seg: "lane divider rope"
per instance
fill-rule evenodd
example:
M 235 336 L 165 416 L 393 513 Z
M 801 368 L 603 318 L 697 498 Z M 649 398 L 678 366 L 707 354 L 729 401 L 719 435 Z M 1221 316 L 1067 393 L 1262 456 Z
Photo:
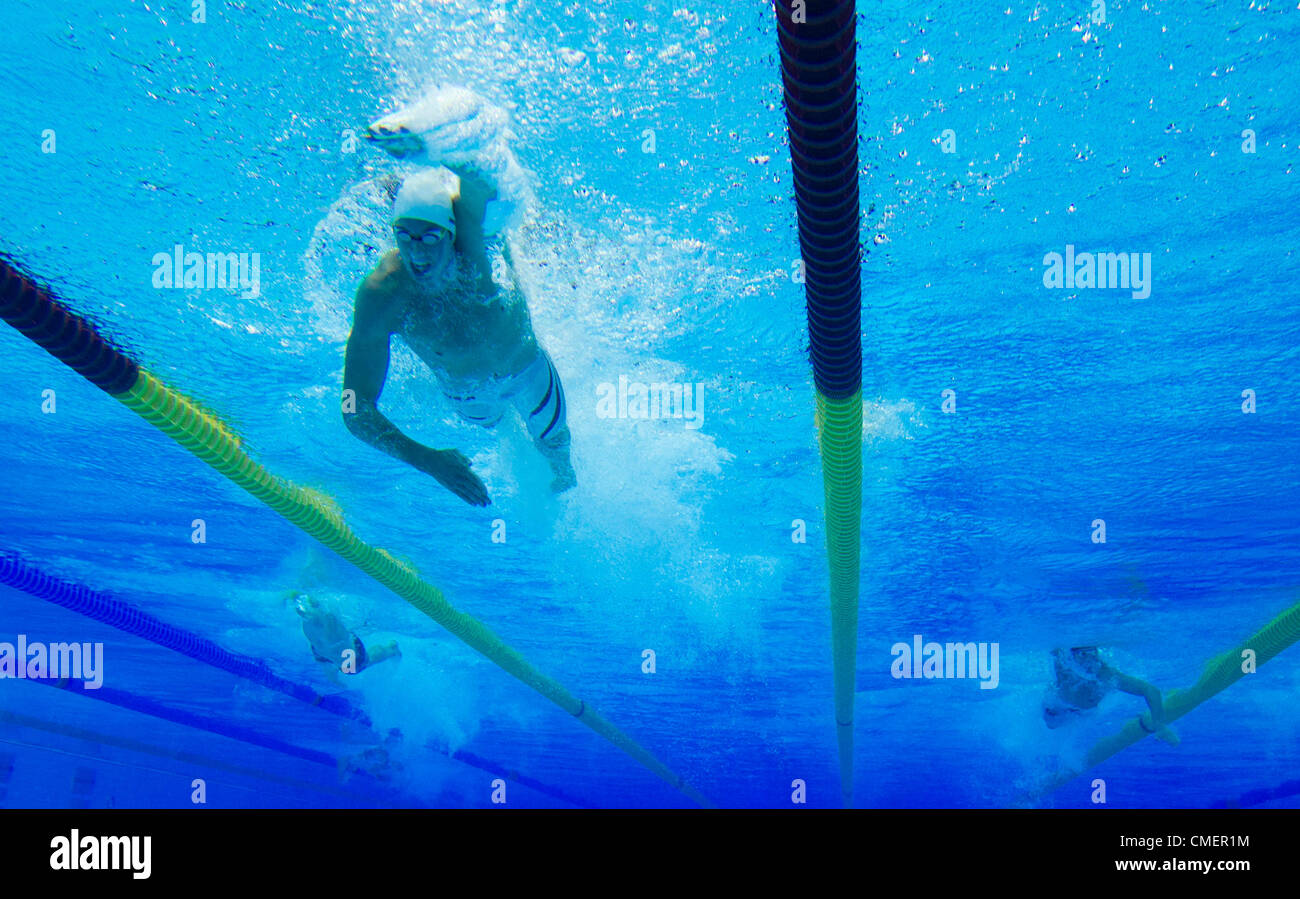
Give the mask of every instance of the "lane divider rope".
M 817 394 L 816 412 L 823 473 L 831 613 L 834 704 L 842 801 L 846 808 L 853 802 L 853 725 L 860 570 L 862 386 L 860 215 L 857 140 L 856 13 L 853 0 L 775 0 L 780 63 L 793 175 L 811 357 Z
M 323 695 L 307 686 L 292 682 L 276 674 L 263 662 L 225 649 L 211 640 L 170 624 L 107 593 L 51 575 L 35 567 L 14 553 L 0 549 L 0 582 L 29 594 L 184 655 L 201 663 L 227 672 L 368 727 L 373 725 L 368 715 L 342 695 Z

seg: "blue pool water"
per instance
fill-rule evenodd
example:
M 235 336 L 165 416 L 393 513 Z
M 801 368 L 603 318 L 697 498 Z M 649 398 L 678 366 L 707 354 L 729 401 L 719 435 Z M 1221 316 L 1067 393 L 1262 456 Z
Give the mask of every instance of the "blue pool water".
M 183 3 L 5 3 L 0 7 L 1 247 L 145 367 L 225 420 L 270 472 L 333 497 L 359 537 L 394 553 L 722 807 L 788 807 L 798 779 L 811 806 L 838 806 L 821 481 L 793 199 L 772 9 L 764 3 L 210 2 L 200 24 Z M 859 4 L 863 219 L 864 493 L 854 801 L 883 808 L 1015 806 L 1144 708 L 1141 698 L 1114 693 L 1073 725 L 1049 731 L 1041 718 L 1053 648 L 1102 644 L 1114 666 L 1166 689 L 1192 684 L 1204 665 L 1300 599 L 1300 321 L 1296 249 L 1300 233 L 1300 11 L 1288 3 L 1112 2 L 1096 24 L 1086 3 Z M 508 807 L 690 806 L 684 796 L 195 459 L 121 405 L 4 327 L 0 547 L 49 573 L 96 588 L 323 692 L 342 690 L 374 720 L 371 730 L 9 588 L 0 586 L 0 639 L 103 642 L 105 687 L 370 769 L 369 777 L 25 681 L 0 679 L 0 804 L 8 806 L 190 806 L 195 778 L 214 807 L 377 805 L 493 806 L 493 771 L 509 770 Z M 518 422 L 487 433 L 459 422 L 413 354 L 398 346 L 383 409 L 415 438 L 469 455 L 495 502 L 480 510 L 350 436 L 337 409 L 353 290 L 379 256 L 375 211 L 346 215 L 359 187 L 394 168 L 378 149 L 346 138 L 440 84 L 464 85 L 512 113 L 514 154 L 532 176 L 537 208 L 516 233 L 534 327 L 565 380 L 578 488 L 551 499 Z M 1300 649 L 1291 649 L 1176 723 L 1181 747 L 1147 739 L 1099 767 L 1112 807 L 1203 807 L 1292 779 L 1300 757 Z M 297 588 L 326 598 L 367 643 L 397 640 L 404 656 L 335 685 L 313 659 L 285 593 Z M 892 645 L 924 639 L 999 644 L 999 684 L 891 677 Z M 703 427 L 598 416 L 599 389 L 620 379 L 703 384 Z M 259 253 L 260 291 L 153 287 L 154 255 L 180 244 L 191 250 Z M 1044 254 L 1076 251 L 1151 254 L 1151 292 L 1045 287 Z M 1087 777 L 1035 801 L 1064 808 L 1092 805 Z M 403 734 L 382 765 L 374 749 L 392 728 Z

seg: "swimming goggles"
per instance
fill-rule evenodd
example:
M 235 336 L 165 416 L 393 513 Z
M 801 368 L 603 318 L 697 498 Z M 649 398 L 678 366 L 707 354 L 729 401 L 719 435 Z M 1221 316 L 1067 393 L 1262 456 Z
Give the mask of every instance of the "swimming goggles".
M 420 242 L 428 246 L 435 246 L 446 237 L 452 234 L 450 230 L 437 225 L 433 225 L 418 238 L 417 238 L 403 228 L 395 228 L 395 235 L 397 240 L 403 243 Z

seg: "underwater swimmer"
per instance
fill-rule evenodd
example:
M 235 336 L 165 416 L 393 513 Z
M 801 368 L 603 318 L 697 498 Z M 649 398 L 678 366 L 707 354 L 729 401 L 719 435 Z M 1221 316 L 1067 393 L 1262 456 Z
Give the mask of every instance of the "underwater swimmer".
M 1056 682 L 1042 712 L 1048 728 L 1059 728 L 1086 710 L 1097 707 L 1105 696 L 1113 689 L 1145 698 L 1150 713 L 1138 719 L 1143 729 L 1174 745 L 1178 744 L 1178 738 L 1164 723 L 1164 711 L 1161 691 L 1149 683 L 1122 673 L 1104 661 L 1097 646 L 1052 650 Z
M 429 448 L 406 436 L 376 408 L 388 373 L 391 336 L 398 335 L 435 374 L 441 389 L 463 419 L 486 428 L 494 428 L 510 405 L 519 411 L 536 446 L 553 471 L 552 491 L 561 492 L 575 485 L 564 394 L 558 373 L 535 337 L 523 295 L 493 282 L 483 227 L 485 210 L 495 191 L 472 169 L 462 166 L 460 175 L 442 166 L 408 176 L 397 193 L 392 222 L 396 248 L 386 254 L 358 289 L 345 363 L 344 388 L 355 392 L 355 412 L 344 412 L 345 425 L 358 438 L 429 475 L 471 505 L 488 505 L 487 490 L 459 450 Z
M 400 748 L 403 741 L 403 734 L 399 729 L 394 728 L 389 731 L 383 745 L 371 747 L 351 757 L 340 757 L 339 763 L 341 772 L 345 775 L 363 774 L 385 783 L 391 782 L 395 774 L 400 773 L 403 767 L 394 757 L 395 751 Z
M 296 611 L 302 620 L 302 630 L 309 642 L 314 656 L 318 662 L 329 665 L 344 674 L 354 674 L 390 658 L 402 656 L 396 641 L 368 649 L 359 638 L 348 629 L 337 615 L 329 611 L 316 599 L 305 593 L 298 592 L 292 595 Z M 351 659 L 346 655 L 347 651 L 353 653 Z

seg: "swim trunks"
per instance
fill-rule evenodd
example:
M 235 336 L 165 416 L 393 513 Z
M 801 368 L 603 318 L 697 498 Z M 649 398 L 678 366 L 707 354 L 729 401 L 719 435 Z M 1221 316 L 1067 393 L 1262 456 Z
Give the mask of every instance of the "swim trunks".
M 353 647 L 355 654 L 355 673 L 358 673 L 368 665 L 368 659 L 364 645 L 360 638 L 353 634 Z M 336 660 L 322 656 L 313 645 L 313 655 L 318 662 L 342 667 L 342 658 Z
M 548 448 L 567 446 L 570 441 L 566 418 L 566 403 L 560 379 L 548 355 L 540 350 L 535 360 L 518 374 L 503 379 L 472 383 L 443 381 L 444 392 L 452 402 L 458 414 L 466 421 L 488 428 L 497 426 L 510 404 L 516 408 L 525 422 L 530 436 L 538 443 Z

